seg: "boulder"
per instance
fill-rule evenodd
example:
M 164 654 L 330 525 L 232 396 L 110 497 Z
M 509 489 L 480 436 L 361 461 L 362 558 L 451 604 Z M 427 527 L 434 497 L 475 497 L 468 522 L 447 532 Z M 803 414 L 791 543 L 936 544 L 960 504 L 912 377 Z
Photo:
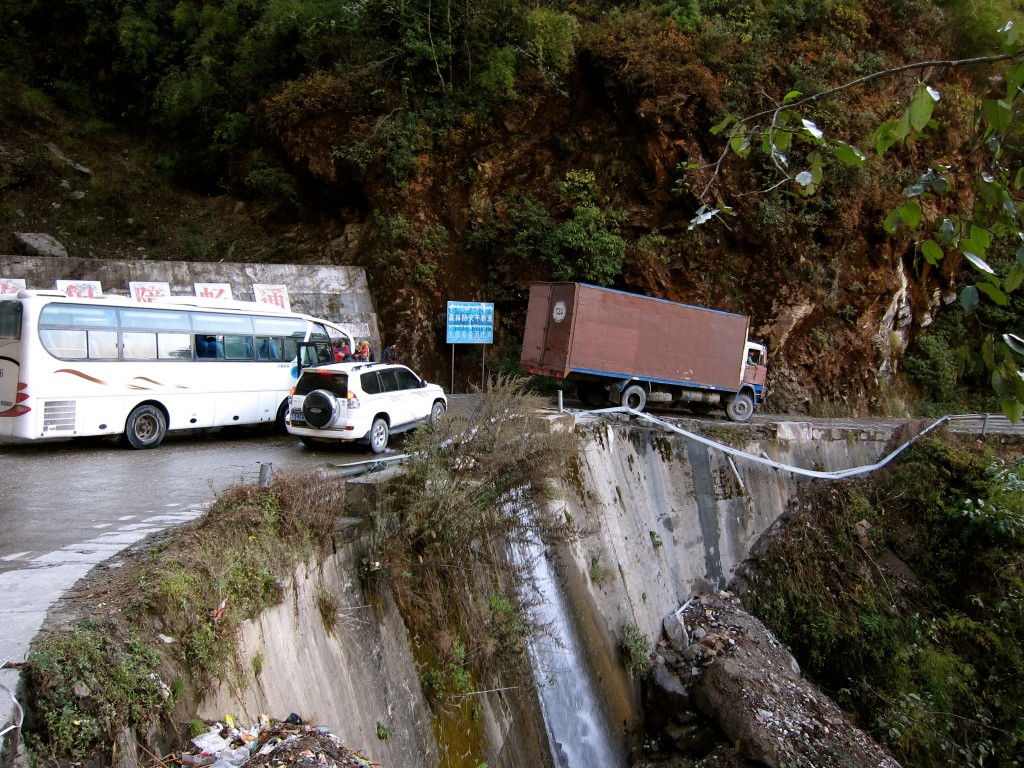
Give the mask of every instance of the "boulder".
M 675 645 L 683 635 L 691 641 L 679 654 L 667 653 L 654 664 L 648 674 L 645 701 L 649 745 L 669 745 L 701 767 L 741 765 L 774 767 L 840 765 L 850 768 L 899 768 L 899 763 L 862 731 L 823 693 L 802 677 L 800 667 L 790 653 L 759 620 L 744 611 L 738 599 L 729 592 L 700 595 L 664 621 L 667 636 L 670 630 L 678 639 L 665 638 L 664 645 Z M 695 738 L 682 711 L 688 703 L 721 732 L 721 744 L 709 751 L 707 740 Z M 680 619 L 685 626 L 681 636 L 670 619 Z
M 47 234 L 41 233 L 29 233 L 19 232 L 14 234 L 16 240 L 27 248 L 33 255 L 60 257 L 66 258 L 68 254 L 64 246 L 55 238 Z

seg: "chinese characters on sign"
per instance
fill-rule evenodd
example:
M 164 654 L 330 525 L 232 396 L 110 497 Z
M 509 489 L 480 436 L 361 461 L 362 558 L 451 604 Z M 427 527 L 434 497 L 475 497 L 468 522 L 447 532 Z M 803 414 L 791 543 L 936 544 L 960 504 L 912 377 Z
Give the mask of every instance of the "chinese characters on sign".
M 66 293 L 68 297 L 81 298 L 94 298 L 102 295 L 101 283 L 99 281 L 83 280 L 56 280 L 56 289 Z
M 150 303 L 155 301 L 160 298 L 169 297 L 171 294 L 168 282 L 139 282 L 129 281 L 129 291 L 130 295 L 135 301 L 145 303 Z
M 26 283 L 24 279 L 12 278 L 0 278 L 0 294 L 17 294 L 19 290 L 26 288 Z
M 345 331 L 355 338 L 370 338 L 370 333 L 369 324 L 364 322 L 342 322 L 337 324 Z
M 468 302 L 461 302 L 449 301 L 447 305 L 447 337 L 446 342 L 450 344 L 493 344 L 494 303 Z
M 194 283 L 195 295 L 198 297 L 205 298 L 229 300 L 233 299 L 231 285 L 228 283 Z
M 256 302 L 276 306 L 286 311 L 290 311 L 290 302 L 288 294 L 287 286 L 283 285 L 261 284 L 253 284 L 254 297 Z

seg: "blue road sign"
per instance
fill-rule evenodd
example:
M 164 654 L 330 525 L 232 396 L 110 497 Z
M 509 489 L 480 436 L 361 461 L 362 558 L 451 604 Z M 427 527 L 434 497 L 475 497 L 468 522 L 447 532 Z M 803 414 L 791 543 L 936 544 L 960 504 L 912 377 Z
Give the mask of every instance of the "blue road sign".
M 447 306 L 447 344 L 493 344 L 494 304 L 490 303 L 448 301 Z

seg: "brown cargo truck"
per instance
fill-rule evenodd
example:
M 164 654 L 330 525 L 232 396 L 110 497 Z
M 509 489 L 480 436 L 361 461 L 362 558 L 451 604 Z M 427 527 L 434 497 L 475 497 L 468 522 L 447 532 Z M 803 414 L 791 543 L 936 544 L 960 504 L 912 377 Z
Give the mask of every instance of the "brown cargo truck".
M 619 404 L 641 412 L 649 402 L 667 405 L 687 404 L 697 414 L 722 406 L 732 421 L 746 422 L 763 398 L 767 370 L 765 346 L 748 340 L 749 321 L 748 317 L 580 283 L 533 283 L 531 287 L 520 363 L 530 374 L 547 375 L 575 382 L 580 401 L 591 407 Z

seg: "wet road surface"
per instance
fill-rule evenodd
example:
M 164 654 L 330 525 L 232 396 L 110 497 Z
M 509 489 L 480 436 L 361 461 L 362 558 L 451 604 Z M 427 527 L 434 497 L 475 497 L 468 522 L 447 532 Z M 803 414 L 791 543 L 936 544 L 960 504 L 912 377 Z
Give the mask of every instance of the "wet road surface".
M 180 436 L 172 435 L 156 450 L 133 451 L 114 445 L 74 441 L 0 442 L 0 700 L 0 729 L 13 720 L 15 710 L 10 693 L 16 689 L 18 669 L 3 666 L 22 662 L 50 607 L 89 570 L 149 535 L 197 518 L 220 491 L 234 483 L 258 483 L 262 466 L 272 475 L 310 472 L 324 462 L 336 464 L 364 461 L 373 457 L 368 448 L 351 445 L 328 451 L 311 451 L 291 436 L 215 434 L 201 437 L 186 432 Z M 397 438 L 387 453 L 401 452 L 402 440 Z
M 323 462 L 344 463 L 370 458 L 369 450 L 354 445 L 326 452 L 306 450 L 297 439 L 286 436 L 197 436 L 170 437 L 157 450 L 130 451 L 115 445 L 65 441 L 44 441 L 0 444 L 0 574 L 18 568 L 35 567 L 57 561 L 54 551 L 101 535 L 109 537 L 118 532 L 130 534 L 146 521 L 147 527 L 175 524 L 181 516 L 193 517 L 224 488 L 232 484 L 258 482 L 261 464 L 269 464 L 272 474 L 310 471 Z M 170 514 L 174 519 L 159 520 Z

